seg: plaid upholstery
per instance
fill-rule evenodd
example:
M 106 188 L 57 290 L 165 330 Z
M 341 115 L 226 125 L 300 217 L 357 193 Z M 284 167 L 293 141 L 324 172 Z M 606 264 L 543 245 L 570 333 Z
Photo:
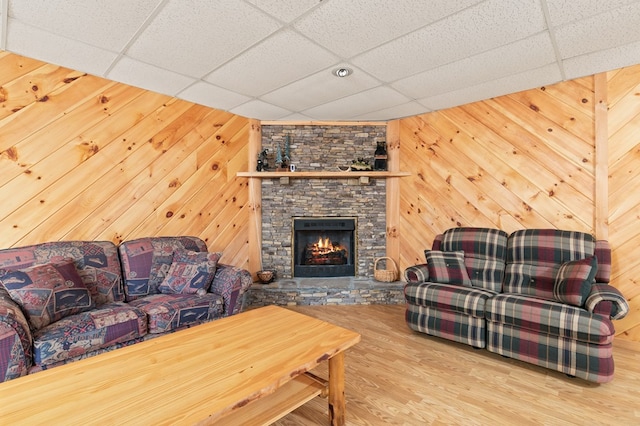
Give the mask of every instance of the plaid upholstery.
M 629 306 L 626 300 L 619 290 L 607 284 L 596 284 L 591 287 L 591 291 L 585 302 L 585 309 L 590 312 L 597 313 L 608 317 L 609 316 L 613 319 L 621 319 L 625 317 L 629 311 Z
M 506 324 L 487 321 L 487 337 L 486 348 L 491 352 L 537 365 L 597 383 L 609 382 L 613 379 L 614 363 L 611 343 L 601 344 L 595 344 L 530 330 Z
M 427 265 L 415 265 L 404 270 L 406 307 L 405 321 L 412 330 L 479 347 L 485 347 L 492 352 L 555 370 L 593 382 L 607 382 L 613 378 L 614 366 L 612 354 L 612 343 L 615 331 L 611 320 L 623 318 L 630 309 L 621 292 L 608 284 L 611 274 L 611 248 L 606 240 L 597 241 L 587 233 L 547 229 L 520 230 L 507 237 L 503 231 L 480 228 L 452 228 L 437 236 L 431 250 L 464 251 L 466 267 L 474 287 L 470 288 L 453 285 L 432 283 Z M 575 306 L 555 300 L 554 296 L 581 305 Z
M 485 304 L 488 299 L 496 294 L 484 289 L 465 287 L 453 284 L 445 284 L 431 283 L 430 282 L 417 284 L 409 283 L 405 285 L 404 291 L 406 301 L 411 305 L 430 307 L 434 309 L 457 312 L 463 314 L 480 318 L 484 317 Z
M 428 281 L 429 277 L 428 265 L 426 264 L 417 265 L 411 266 L 405 269 L 404 274 L 405 281 L 408 283 L 422 283 Z
M 453 284 L 457 284 L 467 287 L 473 286 L 468 275 L 464 261 L 464 251 L 447 252 L 432 250 L 426 250 L 425 253 L 429 275 L 430 282 Z
M 615 332 L 613 325 L 609 318 L 599 315 L 590 313 L 583 309 L 558 302 L 548 301 L 523 295 L 509 294 L 498 294 L 487 301 L 485 307 L 485 313 L 487 321 L 514 326 L 519 329 L 525 329 L 542 334 L 547 334 L 595 344 L 611 344 Z
M 553 287 L 558 268 L 564 263 L 586 258 L 594 255 L 595 249 L 595 240 L 592 235 L 580 232 L 549 229 L 527 229 L 514 232 L 509 238 L 504 283 L 504 292 L 511 293 L 526 294 L 547 299 L 553 300 Z
M 446 230 L 443 234 L 441 246 L 441 251 L 465 251 L 465 262 L 469 276 L 474 287 L 478 287 L 497 292 L 501 291 L 506 255 L 507 241 L 508 235 L 502 230 L 487 228 L 460 227 Z
M 477 348 L 484 348 L 486 345 L 485 334 L 485 323 L 484 319 L 471 316 L 451 311 L 445 311 L 428 307 L 408 304 L 405 315 L 405 320 L 409 327 L 415 331 L 473 346 Z

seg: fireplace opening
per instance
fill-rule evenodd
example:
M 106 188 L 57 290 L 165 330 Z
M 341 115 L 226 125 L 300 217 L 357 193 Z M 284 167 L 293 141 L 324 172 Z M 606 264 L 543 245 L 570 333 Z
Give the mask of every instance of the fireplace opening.
M 355 276 L 355 267 L 356 239 L 355 235 L 356 223 L 356 218 L 346 218 L 342 217 L 330 218 L 293 218 L 293 277 L 328 277 Z

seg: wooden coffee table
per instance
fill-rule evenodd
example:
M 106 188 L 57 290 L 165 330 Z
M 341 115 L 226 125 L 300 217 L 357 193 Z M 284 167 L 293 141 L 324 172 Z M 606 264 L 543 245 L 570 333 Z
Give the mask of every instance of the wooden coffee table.
M 345 422 L 344 375 L 344 351 L 359 342 L 360 334 L 277 306 L 268 306 L 180 331 L 79 361 L 5 382 L 0 384 L 0 424 L 154 424 L 231 424 L 236 425 L 269 424 L 318 395 L 328 393 L 329 423 L 341 426 Z M 325 382 L 306 373 L 324 361 L 329 361 L 328 390 Z

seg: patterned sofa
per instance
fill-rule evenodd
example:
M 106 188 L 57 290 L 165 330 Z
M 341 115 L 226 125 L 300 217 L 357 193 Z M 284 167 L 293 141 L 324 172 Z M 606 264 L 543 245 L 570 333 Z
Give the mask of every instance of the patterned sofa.
M 0 250 L 0 381 L 8 380 L 139 342 L 170 332 L 237 313 L 243 308 L 243 296 L 253 281 L 247 270 L 217 263 L 221 253 L 208 253 L 206 245 L 199 237 L 146 237 L 125 242 L 117 246 L 107 241 L 84 241 L 50 242 L 30 246 Z
M 409 267 L 404 272 L 407 325 L 413 330 L 466 344 L 594 382 L 602 383 L 612 380 L 614 371 L 612 345 L 615 331 L 611 320 L 624 318 L 630 308 L 620 292 L 609 284 L 611 268 L 611 250 L 607 241 L 599 240 L 587 233 L 549 229 L 518 230 L 510 235 L 499 229 L 461 227 L 449 229 L 435 238 L 431 249 L 425 250 L 426 263 Z

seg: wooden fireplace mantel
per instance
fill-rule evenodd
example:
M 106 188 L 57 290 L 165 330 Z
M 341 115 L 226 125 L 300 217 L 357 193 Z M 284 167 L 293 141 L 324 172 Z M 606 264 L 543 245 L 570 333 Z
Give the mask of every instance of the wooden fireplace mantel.
M 363 177 L 376 178 L 402 177 L 412 175 L 408 172 L 394 171 L 347 171 L 343 172 L 317 171 L 310 172 L 300 171 L 294 172 L 238 172 L 236 176 L 241 177 L 259 178 L 263 179 L 287 177 L 292 179 L 301 178 L 312 178 L 335 179 L 346 179 Z

